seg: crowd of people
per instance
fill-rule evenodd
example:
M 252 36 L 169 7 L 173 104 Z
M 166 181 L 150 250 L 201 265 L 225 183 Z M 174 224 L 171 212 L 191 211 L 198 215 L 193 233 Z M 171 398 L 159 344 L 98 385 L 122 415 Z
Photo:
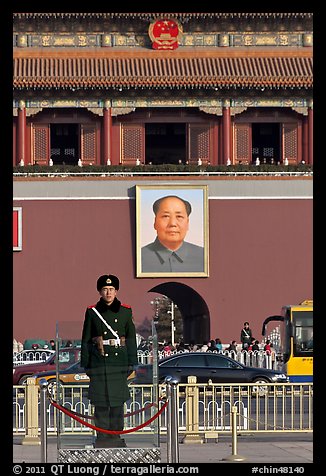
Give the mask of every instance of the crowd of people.
M 268 340 L 264 343 L 260 344 L 258 340 L 252 338 L 251 342 L 248 346 L 242 347 L 236 340 L 232 340 L 228 345 L 222 345 L 221 340 L 218 338 L 207 341 L 202 344 L 198 344 L 192 341 L 190 344 L 186 344 L 181 340 L 180 342 L 173 345 L 171 341 L 167 342 L 159 342 L 158 347 L 158 351 L 166 356 L 170 355 L 174 352 L 220 352 L 224 351 L 233 352 L 243 351 L 252 352 L 264 350 L 267 354 L 271 354 L 272 343 Z M 153 349 L 152 343 L 144 340 L 139 344 L 137 351 L 149 352 Z
M 180 352 L 185 351 L 194 352 L 199 351 L 203 352 L 210 351 L 222 351 L 222 344 L 220 339 L 216 338 L 209 341 L 204 341 L 203 344 L 198 344 L 193 341 L 186 345 L 182 340 L 177 344 L 174 345 L 170 342 L 159 344 L 159 351 L 163 351 L 165 355 L 169 355 L 172 351 L 176 351 Z
M 240 333 L 240 344 L 238 344 L 236 340 L 232 340 L 228 345 L 223 345 L 220 338 L 217 338 L 205 341 L 201 344 L 196 343 L 193 341 L 186 345 L 182 339 L 178 344 L 174 344 L 170 341 L 159 342 L 158 347 L 159 352 L 163 352 L 166 357 L 173 352 L 196 352 L 198 351 L 205 352 L 209 351 L 214 352 L 220 352 L 225 350 L 231 352 L 243 351 L 252 352 L 264 350 L 267 354 L 271 354 L 272 350 L 272 345 L 271 341 L 267 339 L 265 342 L 260 343 L 252 334 L 252 330 L 250 329 L 249 322 L 246 321 Z M 152 343 L 142 339 L 137 350 L 144 351 L 152 351 Z
M 193 341 L 186 345 L 183 340 L 176 344 L 172 344 L 172 342 L 160 342 L 158 346 L 158 350 L 168 357 L 173 351 L 181 352 L 185 351 L 194 352 L 199 351 L 204 352 L 209 351 L 220 352 L 223 350 L 236 352 L 243 350 L 249 352 L 259 351 L 264 350 L 267 354 L 271 354 L 272 350 L 272 345 L 271 341 L 267 339 L 265 342 L 260 343 L 252 334 L 252 330 L 250 329 L 249 322 L 246 321 L 244 324 L 240 334 L 240 343 L 238 344 L 236 340 L 232 340 L 228 345 L 222 344 L 221 339 L 217 337 L 208 341 L 204 341 L 202 344 L 196 343 Z M 138 346 L 137 350 L 142 351 L 152 351 L 152 342 L 142 338 Z M 39 344 L 33 344 L 32 349 L 41 348 L 49 348 L 55 351 L 55 343 L 54 339 L 50 339 L 49 345 L 40 346 Z M 68 340 L 65 344 L 66 347 L 74 345 Z

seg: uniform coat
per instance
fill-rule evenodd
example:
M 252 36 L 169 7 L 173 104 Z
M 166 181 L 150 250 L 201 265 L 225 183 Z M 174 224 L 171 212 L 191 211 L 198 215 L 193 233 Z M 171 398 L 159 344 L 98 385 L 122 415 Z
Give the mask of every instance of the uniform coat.
M 108 306 L 101 298 L 95 306 L 91 306 L 86 309 L 82 335 L 81 354 L 81 364 L 85 369 L 90 378 L 89 395 L 92 404 L 99 406 L 108 406 L 113 407 L 121 405 L 130 398 L 127 382 L 128 367 L 133 366 L 138 364 L 137 354 L 136 335 L 135 327 L 133 321 L 131 308 L 115 298 L 111 305 Z M 104 345 L 104 355 L 101 355 L 97 345 L 92 339 L 95 337 L 102 336 L 104 340 L 117 338 L 106 326 L 92 308 L 95 307 L 105 320 L 120 337 L 124 336 L 126 345 L 117 347 L 109 345 Z
M 250 328 L 245 328 L 245 327 L 241 330 L 240 339 L 242 343 L 242 347 L 244 348 L 248 347 L 251 343 L 252 339 L 252 332 Z

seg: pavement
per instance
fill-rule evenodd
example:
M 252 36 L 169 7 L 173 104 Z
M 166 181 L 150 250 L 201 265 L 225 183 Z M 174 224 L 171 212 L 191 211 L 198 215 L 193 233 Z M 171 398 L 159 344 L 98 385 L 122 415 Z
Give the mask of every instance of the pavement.
M 179 440 L 179 463 L 228 463 L 232 462 L 255 463 L 272 463 L 295 464 L 313 463 L 313 433 L 287 433 L 262 434 L 238 435 L 236 442 L 233 446 L 231 436 L 222 435 L 216 440 L 209 440 L 203 443 L 183 443 Z M 22 437 L 14 437 L 13 444 L 13 463 L 41 463 L 42 449 L 40 445 L 30 445 L 22 444 Z M 57 463 L 57 437 L 47 437 L 47 463 Z M 162 437 L 160 442 L 161 458 L 161 463 L 167 463 L 167 449 L 166 438 Z M 125 438 L 128 447 L 132 448 L 143 447 L 151 447 L 153 443 L 138 445 L 135 441 Z M 76 437 L 70 448 L 85 448 L 85 441 Z

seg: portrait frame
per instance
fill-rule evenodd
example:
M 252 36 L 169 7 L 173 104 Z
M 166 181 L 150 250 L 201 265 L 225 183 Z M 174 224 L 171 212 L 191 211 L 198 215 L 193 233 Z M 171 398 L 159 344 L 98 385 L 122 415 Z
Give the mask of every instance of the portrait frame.
M 13 207 L 13 251 L 22 251 L 22 207 Z
M 142 278 L 149 277 L 209 277 L 209 227 L 208 204 L 208 185 L 185 185 L 181 184 L 165 185 L 167 184 L 158 185 L 136 185 L 136 277 Z M 189 225 L 188 230 L 184 239 L 185 245 L 191 258 L 188 262 L 186 271 L 181 271 L 182 264 L 177 263 L 178 270 L 167 270 L 167 264 L 160 263 L 156 255 L 153 255 L 153 261 L 149 258 L 148 245 L 153 246 L 158 234 L 154 227 L 155 215 L 153 209 L 153 205 L 156 200 L 168 196 L 176 196 L 191 203 L 191 212 L 189 216 Z M 161 265 L 165 268 L 160 270 Z M 190 250 L 194 250 L 193 254 Z

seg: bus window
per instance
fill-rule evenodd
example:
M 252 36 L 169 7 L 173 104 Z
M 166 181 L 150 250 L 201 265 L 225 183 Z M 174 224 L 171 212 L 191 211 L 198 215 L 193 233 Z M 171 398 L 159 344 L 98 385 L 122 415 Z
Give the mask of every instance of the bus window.
M 294 330 L 294 343 L 293 350 L 294 356 L 313 356 L 313 315 L 312 311 L 292 311 L 292 319 Z

